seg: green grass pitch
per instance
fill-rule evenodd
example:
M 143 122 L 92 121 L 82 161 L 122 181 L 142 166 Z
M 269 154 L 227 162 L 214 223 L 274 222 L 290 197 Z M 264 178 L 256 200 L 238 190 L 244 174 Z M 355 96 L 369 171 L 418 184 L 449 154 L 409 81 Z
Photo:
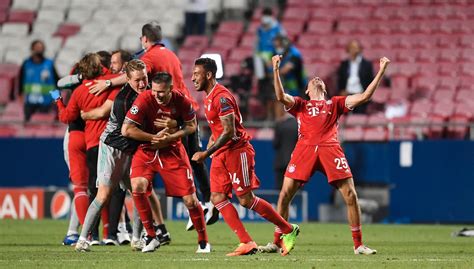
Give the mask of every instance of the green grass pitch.
M 153 253 L 132 252 L 129 246 L 114 247 L 110 246 L 94 246 L 91 253 L 76 253 L 72 247 L 60 245 L 67 227 L 66 221 L 43 220 L 39 221 L 26 221 L 0 220 L 0 268 L 106 268 L 110 269 L 121 268 L 247 268 L 369 268 L 474 268 L 474 238 L 453 238 L 449 234 L 463 227 L 454 225 L 363 225 L 363 240 L 371 247 L 377 249 L 379 253 L 373 256 L 357 256 L 353 254 L 351 235 L 347 224 L 336 224 L 303 223 L 296 247 L 289 256 L 282 257 L 278 254 L 260 254 L 238 257 L 226 257 L 225 254 L 236 248 L 237 238 L 222 221 L 208 227 L 209 238 L 214 251 L 207 255 L 199 255 L 194 253 L 197 247 L 195 231 L 185 232 L 185 222 L 166 222 L 173 238 L 171 245 L 162 247 Z M 248 230 L 258 244 L 265 244 L 272 240 L 273 226 L 267 223 L 245 223 Z

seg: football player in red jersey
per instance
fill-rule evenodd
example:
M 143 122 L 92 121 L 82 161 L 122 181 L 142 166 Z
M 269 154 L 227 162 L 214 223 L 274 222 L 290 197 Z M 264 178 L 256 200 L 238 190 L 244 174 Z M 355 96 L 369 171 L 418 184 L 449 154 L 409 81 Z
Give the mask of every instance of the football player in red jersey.
M 217 65 L 214 60 L 207 58 L 200 58 L 195 61 L 192 78 L 196 91 L 204 91 L 207 95 L 204 101 L 205 114 L 212 133 L 207 149 L 202 152 L 195 153 L 192 159 L 198 162 L 203 162 L 208 156 L 213 158 L 210 171 L 211 189 L 211 201 L 220 212 L 229 226 L 237 235 L 241 244 L 227 256 L 235 256 L 251 254 L 257 252 L 257 246 L 245 229 L 234 206 L 230 203 L 229 198 L 234 190 L 242 206 L 254 211 L 277 226 L 283 233 L 282 255 L 286 255 L 293 249 L 300 227 L 289 223 L 280 216 L 267 201 L 254 195 L 252 190 L 258 188 L 260 184 L 254 170 L 254 160 L 255 152 L 250 142 L 250 138 L 242 124 L 242 119 L 239 108 L 233 95 L 223 86 L 217 83 L 216 78 Z
M 130 178 L 133 192 L 133 198 L 143 224 L 147 232 L 146 245 L 141 252 L 154 251 L 160 244 L 153 226 L 151 209 L 147 196 L 150 191 L 155 173 L 159 173 L 164 183 L 167 196 L 182 197 L 184 204 L 188 208 L 190 217 L 198 234 L 198 245 L 197 253 L 210 253 L 210 245 L 208 241 L 203 210 L 196 196 L 191 167 L 185 148 L 181 142 L 181 138 L 194 132 L 196 128 L 195 113 L 191 101 L 180 92 L 172 90 L 172 76 L 165 72 L 159 72 L 152 78 L 152 91 L 145 91 L 139 95 L 128 112 L 122 127 L 122 135 L 142 142 L 132 159 Z M 157 127 L 155 123 L 156 119 L 162 119 L 166 117 L 176 120 L 180 118 L 185 122 L 182 128 L 174 132 L 166 128 Z
M 380 69 L 374 79 L 364 92 L 347 96 L 335 96 L 326 101 L 326 87 L 323 81 L 318 77 L 311 79 L 305 92 L 311 100 L 305 100 L 299 97 L 294 97 L 285 93 L 281 81 L 279 71 L 281 55 L 272 56 L 275 91 L 277 100 L 282 103 L 287 111 L 297 119 L 299 132 L 299 138 L 288 165 L 278 203 L 278 211 L 284 218 L 288 218 L 289 204 L 299 188 L 310 179 L 316 170 L 320 171 L 327 176 L 328 182 L 340 191 L 347 206 L 349 223 L 351 227 L 355 254 L 375 254 L 376 250 L 363 246 L 360 219 L 360 209 L 351 171 L 337 137 L 338 117 L 354 108 L 369 101 L 379 84 L 391 60 L 384 57 L 380 59 Z M 279 234 L 276 230 L 274 244 L 279 244 Z

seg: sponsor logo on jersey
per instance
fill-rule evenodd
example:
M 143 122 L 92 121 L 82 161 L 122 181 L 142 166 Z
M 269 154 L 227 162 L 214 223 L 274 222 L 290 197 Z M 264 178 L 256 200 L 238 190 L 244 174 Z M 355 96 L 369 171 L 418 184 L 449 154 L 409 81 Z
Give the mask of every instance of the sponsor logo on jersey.
M 139 112 L 139 108 L 135 105 L 133 105 L 130 109 L 130 113 L 134 115 L 135 115 Z
M 70 210 L 71 203 L 71 199 L 69 195 L 66 191 L 60 190 L 53 195 L 50 208 L 52 218 L 55 219 L 63 218 L 67 216 Z
M 318 116 L 320 111 L 319 112 L 319 108 L 317 107 L 308 107 L 307 109 L 310 116 L 313 117 Z
M 288 167 L 288 172 L 291 173 L 295 172 L 296 168 L 296 165 L 294 164 L 290 164 Z

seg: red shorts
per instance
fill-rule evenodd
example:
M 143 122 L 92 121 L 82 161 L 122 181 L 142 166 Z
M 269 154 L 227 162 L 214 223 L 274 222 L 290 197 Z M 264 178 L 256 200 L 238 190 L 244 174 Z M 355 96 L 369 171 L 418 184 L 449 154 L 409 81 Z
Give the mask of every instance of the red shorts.
M 230 198 L 232 195 L 232 189 L 234 189 L 237 196 L 245 194 L 254 189 L 256 189 L 260 186 L 260 182 L 254 171 L 255 162 L 254 160 L 255 152 L 251 144 L 248 143 L 240 148 L 233 148 L 222 152 L 216 156 L 213 157 L 210 172 L 210 184 L 211 192 L 215 192 L 227 194 Z
M 314 173 L 315 171 L 319 171 L 326 175 L 329 183 L 338 180 L 352 177 L 351 171 L 346 159 L 343 151 L 340 145 L 323 146 L 307 145 L 297 143 L 286 171 L 285 176 L 294 179 L 307 182 Z
M 69 131 L 68 151 L 70 172 L 70 178 L 74 186 L 79 187 L 83 187 L 87 188 L 88 184 L 89 172 L 86 159 L 86 146 L 85 139 L 83 131 Z
M 145 151 L 139 148 L 134 155 L 132 160 L 130 172 L 130 177 L 132 181 L 138 177 L 143 177 L 147 179 L 149 183 L 147 192 L 150 192 L 152 188 L 152 184 L 155 173 L 159 173 L 164 183 L 166 194 L 168 196 L 181 197 L 195 193 L 194 182 L 190 163 L 184 147 L 181 143 L 174 147 L 170 147 L 165 149 L 161 149 L 155 152 L 151 151 Z

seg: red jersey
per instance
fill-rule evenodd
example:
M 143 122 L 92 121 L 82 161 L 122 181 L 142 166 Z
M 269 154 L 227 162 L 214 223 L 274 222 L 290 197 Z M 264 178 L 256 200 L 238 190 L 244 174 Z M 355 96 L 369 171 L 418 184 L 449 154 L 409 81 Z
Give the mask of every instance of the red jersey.
M 337 120 L 344 113 L 350 111 L 345 105 L 346 96 L 336 96 L 328 100 L 305 100 L 299 97 L 294 97 L 295 103 L 290 109 L 286 110 L 297 119 L 299 136 L 298 142 L 307 145 L 329 145 L 340 144 L 337 137 L 338 133 L 337 129 L 338 125 Z
M 154 124 L 155 119 L 160 118 L 168 117 L 175 120 L 182 119 L 185 121 L 189 121 L 195 119 L 195 112 L 190 100 L 181 93 L 173 90 L 171 91 L 172 95 L 168 105 L 159 104 L 153 95 L 151 90 L 147 90 L 138 95 L 138 96 L 127 113 L 126 118 L 139 125 L 141 130 L 151 134 L 155 134 L 162 130 L 162 128 L 157 128 Z M 154 149 L 150 149 L 148 143 L 140 145 L 141 149 L 155 151 Z M 180 143 L 182 143 L 178 140 L 169 145 L 173 147 Z
M 247 143 L 251 138 L 247 133 L 242 124 L 242 117 L 239 108 L 235 99 L 231 92 L 223 86 L 217 83 L 211 91 L 206 97 L 204 101 L 205 115 L 212 133 L 213 140 L 215 140 L 223 133 L 223 127 L 220 118 L 233 113 L 235 117 L 235 133 L 232 139 L 214 153 L 216 155 L 228 149 L 237 148 Z
M 174 89 L 180 92 L 190 99 L 192 103 L 195 110 L 197 111 L 199 108 L 197 101 L 192 97 L 184 82 L 181 67 L 181 63 L 177 56 L 170 50 L 165 47 L 161 44 L 156 44 L 146 51 L 140 59 L 146 64 L 147 72 L 150 76 L 149 79 L 153 79 L 153 75 L 159 72 L 165 72 L 169 73 L 172 77 L 173 85 L 173 89 Z
M 94 80 L 84 80 L 81 85 L 76 88 L 73 92 L 67 106 L 60 100 L 57 103 L 59 120 L 64 123 L 70 123 L 80 117 L 80 111 L 82 110 L 86 112 L 101 106 L 107 100 L 113 100 L 121 88 L 117 87 L 113 88 L 97 96 L 89 93 L 89 89 L 87 85 L 92 84 Z M 85 137 L 87 150 L 99 144 L 99 138 L 104 130 L 108 120 L 108 118 L 98 120 L 85 120 Z M 105 80 L 110 79 L 118 75 L 104 75 L 96 78 L 96 79 Z

